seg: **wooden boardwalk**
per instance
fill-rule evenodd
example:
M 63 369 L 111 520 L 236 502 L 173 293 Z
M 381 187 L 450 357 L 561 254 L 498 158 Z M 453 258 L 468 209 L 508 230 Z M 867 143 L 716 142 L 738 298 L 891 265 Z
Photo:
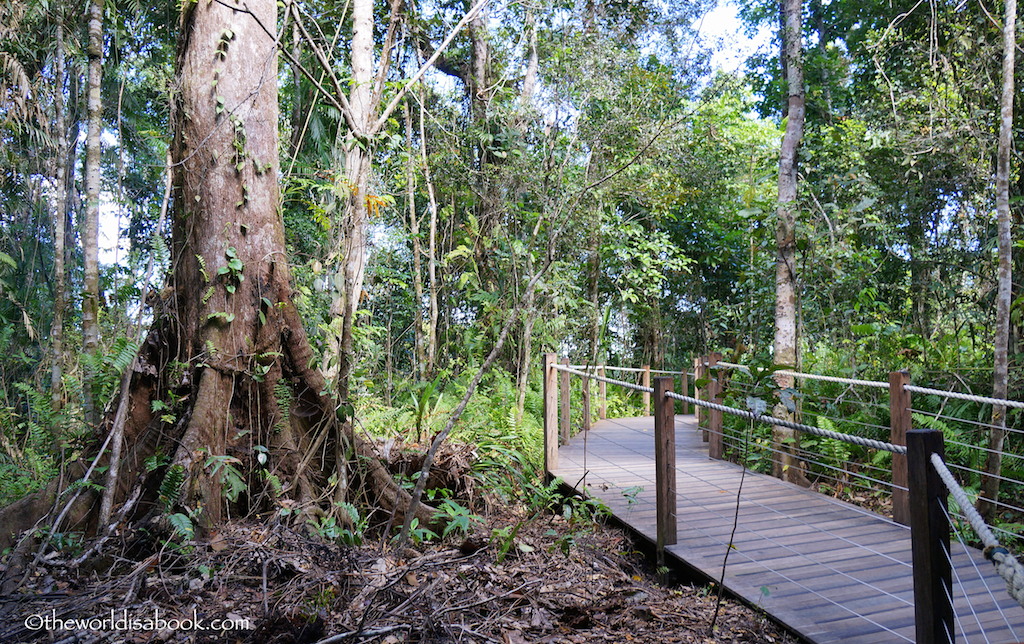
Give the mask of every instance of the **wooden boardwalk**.
M 748 470 L 743 481 L 738 526 L 727 565 L 725 585 L 731 591 L 764 610 L 809 641 L 881 643 L 915 640 L 909 529 L 877 514 Z M 654 432 L 652 417 L 600 421 L 559 450 L 559 466 L 552 472 L 580 491 L 603 500 L 619 518 L 653 543 L 655 539 Z M 678 543 L 666 550 L 688 566 L 717 581 L 733 523 L 742 468 L 708 458 L 692 416 L 676 416 Z M 1005 593 L 1005 585 L 979 551 L 952 544 L 957 642 L 1024 642 L 1024 611 Z

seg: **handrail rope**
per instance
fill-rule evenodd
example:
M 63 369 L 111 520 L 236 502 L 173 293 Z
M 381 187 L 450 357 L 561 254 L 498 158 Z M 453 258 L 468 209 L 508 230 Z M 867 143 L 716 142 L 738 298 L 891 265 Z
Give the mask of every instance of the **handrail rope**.
M 810 464 L 841 471 L 847 473 L 851 476 L 883 484 L 887 486 L 892 486 L 891 482 L 873 478 L 869 474 L 852 472 L 841 467 L 809 458 L 807 456 L 815 456 L 820 453 L 798 448 L 794 451 L 800 459 Z M 723 438 L 723 444 L 733 448 L 737 448 L 743 444 L 739 439 L 727 434 L 708 430 L 704 430 L 716 435 L 721 435 Z M 789 453 L 767 445 L 760 445 L 757 449 L 774 454 L 780 454 Z M 883 468 L 875 468 L 884 473 L 889 473 L 890 470 Z M 819 474 L 812 472 L 807 472 L 813 474 Z
M 641 373 L 647 371 L 652 374 L 665 375 L 678 375 L 681 371 L 676 371 L 653 369 L 647 370 L 640 368 L 617 367 L 613 366 L 596 364 L 584 365 L 576 365 L 570 364 L 568 367 L 576 369 L 595 369 L 614 370 Z
M 781 426 L 810 434 L 842 441 L 861 446 L 901 454 L 906 454 L 906 447 L 876 440 L 815 427 L 762 414 L 758 416 L 752 412 L 712 403 L 671 392 L 665 392 L 668 397 L 736 416 L 776 426 Z
M 903 386 L 906 392 L 940 396 L 984 404 L 991 404 L 1020 409 L 1024 409 L 1024 402 L 935 389 L 908 384 Z M 816 374 L 803 373 L 790 370 L 781 370 L 774 373 L 798 378 L 886 389 L 891 385 L 887 382 L 846 378 Z M 721 361 L 711 364 L 705 360 L 702 365 L 712 367 L 717 366 L 738 369 L 750 369 L 746 365 Z M 604 366 L 605 369 L 613 369 L 642 372 L 643 369 Z
M 809 458 L 806 455 L 816 455 L 820 453 L 798 447 L 794 450 L 801 459 L 809 463 L 845 472 L 854 477 L 861 478 L 889 486 L 893 486 L 892 482 L 873 478 L 865 472 L 856 472 Z M 724 444 L 734 448 L 743 444 L 736 437 L 723 431 L 718 431 L 702 428 L 702 430 L 712 434 L 722 436 Z M 883 473 L 891 474 L 891 468 L 882 467 L 871 464 L 862 464 L 863 467 Z M 780 454 L 788 453 L 773 447 L 762 445 L 758 449 L 772 453 Z M 896 485 L 895 487 L 905 490 L 908 488 Z
M 588 373 L 573 368 L 569 366 L 553 363 L 551 366 L 557 370 L 607 383 L 621 386 L 625 388 L 648 393 L 654 393 L 653 387 L 647 387 L 633 383 L 597 375 L 593 373 Z
M 864 380 L 806 373 L 789 370 L 780 370 L 773 373 L 782 375 L 791 376 L 804 379 L 817 380 L 842 384 L 847 384 L 878 388 L 889 388 L 889 382 Z M 713 365 L 705 361 L 704 365 L 709 367 L 722 366 L 729 368 L 741 369 L 746 370 L 750 368 L 746 365 L 721 361 Z
M 623 371 L 635 373 L 643 373 L 645 370 L 641 368 L 620 367 L 605 365 L 568 365 L 572 368 L 602 368 L 606 370 L 610 370 Z M 564 365 L 556 365 L 560 367 Z
M 1005 547 L 1000 544 L 963 489 L 952 474 L 941 457 L 933 452 L 930 456 L 930 461 L 949 492 L 984 545 L 983 555 L 994 564 L 998 573 L 1006 583 L 1008 594 L 1024 607 L 1024 569 L 1018 561 Z
M 943 461 L 937 454 L 932 454 L 930 459 L 941 479 L 964 513 L 966 518 L 984 544 L 984 556 L 995 564 L 997 572 L 1006 582 L 1008 594 L 1024 607 L 1024 569 L 1014 556 L 999 542 L 976 510 Z M 787 427 L 795 430 L 901 454 L 906 454 L 906 447 L 804 425 L 786 420 L 729 407 L 666 391 L 667 397 L 737 416 L 769 424 Z M 942 395 L 977 402 L 993 404 L 1003 403 L 1007 406 L 1024 408 L 1024 403 L 928 389 L 906 385 L 906 390 L 911 392 Z M 552 364 L 555 369 L 632 389 L 652 393 L 655 389 L 583 372 L 557 364 Z M 872 381 L 863 381 L 855 384 L 864 384 Z
M 705 401 L 673 392 L 665 392 L 668 397 L 743 418 L 754 420 L 768 424 L 785 427 L 810 434 L 847 442 L 865 447 L 887 451 L 898 454 L 906 454 L 906 447 L 876 440 L 819 428 L 765 415 L 756 415 L 752 412 Z M 654 393 L 653 388 L 583 372 L 564 365 L 552 364 L 552 367 L 558 370 L 643 392 Z
M 940 390 L 910 385 L 905 385 L 904 388 L 907 392 L 929 395 L 934 395 L 984 404 L 989 404 L 1020 409 L 1024 409 L 1024 402 L 1008 400 L 949 391 Z

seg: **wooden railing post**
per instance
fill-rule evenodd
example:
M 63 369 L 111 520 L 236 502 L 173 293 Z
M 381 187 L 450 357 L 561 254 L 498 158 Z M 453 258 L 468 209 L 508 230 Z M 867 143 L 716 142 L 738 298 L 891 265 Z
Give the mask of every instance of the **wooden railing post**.
M 706 370 L 704 364 L 706 359 L 701 355 L 697 355 L 693 360 L 693 397 L 700 401 L 701 389 L 696 384 L 705 377 Z M 693 407 L 693 418 L 696 422 L 698 427 L 700 427 L 700 421 L 705 413 L 702 406 L 696 403 Z M 708 440 L 708 434 L 702 434 L 704 440 Z
M 703 400 L 706 394 L 704 387 L 699 387 L 697 383 L 707 379 L 708 370 L 706 366 L 707 356 L 698 356 L 694 361 L 695 378 L 694 391 L 694 399 Z M 702 426 L 702 422 L 706 417 L 706 409 L 698 405 L 695 408 L 695 417 L 698 428 Z M 708 442 L 709 435 L 705 427 L 701 433 L 703 442 Z
M 607 418 L 607 384 L 603 381 L 598 381 L 598 413 L 599 419 L 603 420 Z M 605 367 L 603 364 L 598 367 L 598 375 L 602 377 L 606 377 L 606 372 Z
M 588 376 L 581 377 L 582 397 L 582 431 L 589 431 L 591 423 L 591 378 Z M 591 370 L 587 369 L 586 372 L 589 374 Z
M 723 441 L 723 412 L 719 410 L 708 409 L 708 446 L 710 458 L 721 460 L 724 456 Z M 709 369 L 709 375 L 711 381 L 708 387 L 708 398 L 710 402 L 722 404 L 723 385 L 720 375 L 721 369 L 716 372 Z M 712 352 L 709 356 L 709 366 L 714 367 L 721 358 L 721 354 Z
M 642 366 L 643 371 L 642 374 L 642 387 L 651 387 L 651 380 L 650 365 L 646 364 Z M 644 415 L 651 415 L 651 394 L 647 391 L 643 392 L 642 400 Z
M 934 430 L 910 430 L 906 434 L 913 575 L 916 639 L 919 644 L 952 643 L 955 625 L 952 601 L 952 571 L 949 559 L 950 527 L 947 511 L 947 491 L 930 461 L 931 454 L 935 453 L 944 456 L 943 438 L 941 432 Z
M 688 369 L 685 365 L 686 361 L 684 359 L 684 365 L 680 373 L 680 393 L 685 396 L 689 396 L 689 386 Z M 688 415 L 690 412 L 690 403 L 686 401 L 681 401 L 682 404 L 681 411 L 683 415 Z
M 557 360 L 556 353 L 546 353 L 543 357 L 543 394 L 544 398 L 543 409 L 544 447 L 545 473 L 549 473 L 558 468 L 558 438 L 557 405 L 558 391 L 556 382 L 557 372 L 553 367 Z
M 910 383 L 910 374 L 906 370 L 889 373 L 890 419 L 890 444 L 906 446 L 906 433 L 912 428 L 911 395 L 904 387 Z M 909 505 L 907 489 L 908 484 L 907 459 L 906 455 L 892 454 L 892 486 L 893 520 L 904 525 L 909 524 Z
M 559 398 L 560 406 L 560 428 L 561 444 L 566 446 L 569 442 L 570 434 L 570 398 L 571 394 L 570 387 L 570 374 L 565 371 L 560 371 L 560 394 Z M 562 366 L 569 366 L 569 361 L 568 356 L 561 359 Z
M 654 399 L 656 487 L 656 542 L 659 567 L 664 565 L 664 546 L 675 544 L 677 540 L 676 494 L 675 433 L 674 399 L 667 397 L 665 393 L 673 391 L 673 377 L 663 376 L 654 379 Z

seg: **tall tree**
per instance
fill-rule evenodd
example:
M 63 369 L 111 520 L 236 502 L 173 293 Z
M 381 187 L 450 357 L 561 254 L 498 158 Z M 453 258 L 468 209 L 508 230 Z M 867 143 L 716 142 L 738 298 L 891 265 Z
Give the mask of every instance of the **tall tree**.
M 54 179 L 50 209 L 52 222 L 54 249 L 54 296 L 50 338 L 52 356 L 51 371 L 51 404 L 54 410 L 60 410 L 63 404 L 63 389 L 62 384 L 64 355 L 63 330 L 66 300 L 65 241 L 65 228 L 67 205 L 67 126 L 64 101 L 65 60 L 64 18 L 63 3 L 58 3 L 56 14 L 56 43 L 53 100 L 55 147 L 51 156 L 51 175 Z
M 381 197 L 370 192 L 375 141 L 406 94 L 434 64 L 460 30 L 477 15 L 488 0 L 477 0 L 428 59 L 387 104 L 383 105 L 387 79 L 393 64 L 393 55 L 402 17 L 402 6 L 398 0 L 391 0 L 388 24 L 375 66 L 374 3 L 370 0 L 355 0 L 351 5 L 352 36 L 348 48 L 351 79 L 345 83 L 351 88 L 347 91 L 328 57 L 303 26 L 297 9 L 293 14 L 307 43 L 312 47 L 322 68 L 330 77 L 333 93 L 322 96 L 341 112 L 348 130 L 345 136 L 345 179 L 348 192 L 343 220 L 336 243 L 340 287 L 331 305 L 331 314 L 341 318 L 340 327 L 328 350 L 328 373 L 336 377 L 336 386 L 340 397 L 347 402 L 350 397 L 350 381 L 355 359 L 353 331 L 365 280 L 368 257 L 367 231 L 370 211 L 379 208 Z
M 286 501 L 317 513 L 318 482 L 348 480 L 348 463 L 336 460 L 347 451 L 330 448 L 343 439 L 355 452 L 363 483 L 372 488 L 385 507 L 407 508 L 409 498 L 377 461 L 371 449 L 345 425 L 348 434 L 338 437 L 334 403 L 328 399 L 298 312 L 293 304 L 279 199 L 276 0 L 251 0 L 243 10 L 221 3 L 186 3 L 182 10 L 172 153 L 175 178 L 171 283 L 154 302 L 154 323 L 131 370 L 122 458 L 111 502 L 121 517 L 142 516 L 156 502 L 207 527 L 248 511 Z M 0 524 L 19 531 L 40 518 L 25 508 L 43 511 L 56 495 L 56 482 L 24 503 L 0 510 Z M 67 516 L 101 532 L 87 492 Z M 133 493 L 143 489 L 162 490 L 163 499 Z M 432 514 L 423 510 L 419 522 L 429 522 Z M 350 521 L 341 511 L 337 520 Z
M 1006 0 L 1003 35 L 1002 87 L 1000 105 L 1000 120 L 996 170 L 996 206 L 998 225 L 998 284 L 994 356 L 993 397 L 1003 399 L 1007 398 L 1009 369 L 1010 314 L 1012 301 L 1012 216 L 1010 205 L 1010 164 L 1013 141 L 1013 102 L 1015 81 L 1014 74 L 1016 42 L 1015 28 L 1016 18 L 1016 0 Z M 985 474 L 982 478 L 981 495 L 978 500 L 978 511 L 989 520 L 994 515 L 998 498 L 1003 446 L 1006 434 L 1006 406 L 994 405 L 992 414 Z
M 85 171 L 86 208 L 83 223 L 82 240 L 84 269 L 82 307 L 82 321 L 83 349 L 86 354 L 93 354 L 98 350 L 100 333 L 99 326 L 99 247 L 98 242 L 99 222 L 101 163 L 102 99 L 103 54 L 103 24 L 104 0 L 90 0 L 88 7 L 88 34 L 87 129 Z M 98 423 L 101 408 L 92 391 L 91 374 L 87 373 L 84 398 L 86 421 L 94 425 Z
M 796 259 L 797 193 L 797 156 L 804 130 L 805 103 L 802 51 L 802 11 L 801 0 L 782 0 L 781 8 L 783 23 L 781 33 L 782 51 L 788 97 L 786 107 L 786 126 L 781 148 L 779 165 L 776 237 L 776 251 L 774 360 L 776 364 L 796 368 L 798 364 L 798 327 Z M 773 435 L 777 457 L 773 464 L 773 475 L 796 482 L 802 482 L 803 476 L 797 467 L 798 463 L 793 453 L 796 431 L 774 426 Z M 793 388 L 793 377 L 780 375 L 776 378 L 780 387 Z M 774 412 L 788 418 L 792 413 L 780 403 Z

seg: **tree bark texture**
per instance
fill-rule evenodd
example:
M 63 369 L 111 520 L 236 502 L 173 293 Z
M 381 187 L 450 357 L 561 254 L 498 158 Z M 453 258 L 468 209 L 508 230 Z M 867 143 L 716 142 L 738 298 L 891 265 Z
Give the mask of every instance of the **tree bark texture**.
M 802 52 L 801 0 L 782 0 L 783 31 L 782 38 L 782 54 L 788 91 L 786 127 L 780 152 L 776 238 L 776 302 L 775 306 L 774 359 L 776 364 L 797 368 L 798 361 L 796 246 L 797 200 L 797 154 L 803 136 L 805 105 Z M 797 438 L 795 431 L 780 427 L 773 427 L 773 443 L 777 451 L 773 467 L 773 475 L 788 480 L 797 481 L 803 477 L 793 452 Z M 777 384 L 783 388 L 794 387 L 793 376 L 776 376 Z M 775 413 L 786 419 L 793 415 L 780 403 L 775 409 Z
M 1002 86 L 996 172 L 996 205 L 998 224 L 998 282 L 994 356 L 993 397 L 1003 399 L 1007 398 L 1009 369 L 1010 317 L 1012 298 L 1012 216 L 1010 206 L 1010 165 L 1013 142 L 1013 99 L 1015 84 L 1014 74 L 1016 39 L 1015 31 L 1016 15 L 1016 0 L 1006 0 L 1003 34 L 1004 53 L 1002 71 Z M 981 495 L 978 501 L 978 510 L 988 521 L 994 515 L 998 498 L 1003 446 L 1006 433 L 1006 406 L 994 405 L 992 414 L 985 474 L 982 478 Z

